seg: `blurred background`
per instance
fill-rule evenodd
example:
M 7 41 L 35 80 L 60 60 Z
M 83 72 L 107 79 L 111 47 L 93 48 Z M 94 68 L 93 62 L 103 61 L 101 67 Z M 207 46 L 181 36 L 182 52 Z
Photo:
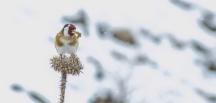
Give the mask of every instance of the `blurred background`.
M 65 103 L 216 103 L 216 10 L 216 0 L 109 0 L 105 1 L 101 0 L 0 0 L 0 6 L 1 15 L 0 24 L 0 45 L 1 49 L 0 58 L 0 79 L 0 101 L 6 103 L 58 103 L 59 99 L 60 85 L 60 73 L 55 72 L 51 67 L 49 59 L 58 54 L 57 53 L 54 46 L 54 37 L 62 28 L 65 23 L 73 23 L 82 34 L 80 41 L 80 46 L 77 54 L 84 65 L 83 73 L 78 76 L 72 76 L 68 75 Z

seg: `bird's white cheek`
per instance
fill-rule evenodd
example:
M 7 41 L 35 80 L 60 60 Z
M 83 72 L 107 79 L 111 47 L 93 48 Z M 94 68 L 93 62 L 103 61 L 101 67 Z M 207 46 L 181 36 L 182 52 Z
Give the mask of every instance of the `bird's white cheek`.
M 64 34 L 64 36 L 69 36 L 68 31 L 68 27 L 66 27 L 63 32 Z

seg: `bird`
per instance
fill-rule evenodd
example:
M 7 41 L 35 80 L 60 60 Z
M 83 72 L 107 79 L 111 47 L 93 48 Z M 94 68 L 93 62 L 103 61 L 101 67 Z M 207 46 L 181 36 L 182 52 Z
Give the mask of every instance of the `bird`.
M 64 26 L 59 33 L 58 32 L 55 38 L 55 47 L 57 51 L 57 53 L 61 56 L 65 55 L 66 54 L 70 54 L 72 55 L 76 53 L 79 45 L 79 38 L 81 37 L 81 33 L 77 32 L 76 29 L 75 25 L 71 24 L 65 24 Z

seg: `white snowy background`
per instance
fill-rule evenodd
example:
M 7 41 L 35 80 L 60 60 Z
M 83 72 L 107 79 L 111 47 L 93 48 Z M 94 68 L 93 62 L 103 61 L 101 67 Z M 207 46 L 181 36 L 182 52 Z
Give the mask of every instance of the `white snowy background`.
M 201 24 L 206 11 L 216 15 L 216 0 L 189 0 L 185 1 L 175 0 L 109 0 L 105 1 L 101 0 L 0 0 L 0 45 L 1 49 L 0 56 L 0 103 L 40 103 L 30 97 L 28 92 L 33 91 L 43 96 L 51 103 L 58 103 L 59 95 L 60 73 L 55 72 L 50 66 L 50 59 L 57 54 L 53 43 L 53 39 L 66 22 L 61 19 L 65 16 L 75 16 L 81 9 L 85 12 L 88 18 L 88 33 L 84 30 L 82 25 L 77 26 L 78 30 L 83 34 L 80 40 L 80 46 L 77 54 L 80 58 L 84 66 L 83 73 L 78 76 L 68 76 L 67 88 L 66 90 L 65 103 L 89 103 L 97 95 L 101 95 L 109 89 L 117 96 L 121 94 L 118 84 L 118 80 L 125 81 L 125 85 L 129 91 L 127 99 L 127 103 L 216 103 L 216 69 L 209 70 L 206 63 L 215 62 L 216 58 L 216 30 L 210 30 Z M 107 23 L 112 28 L 126 28 L 131 31 L 133 36 L 138 44 L 135 46 L 128 45 L 121 42 L 110 36 L 101 37 L 97 30 L 97 23 Z M 208 51 L 208 53 L 203 53 L 195 50 L 192 41 L 200 42 Z M 135 58 L 140 55 L 145 55 L 152 63 L 135 63 Z M 143 29 L 148 30 L 153 37 L 161 37 L 160 43 L 153 42 L 149 36 L 146 36 L 141 32 Z M 127 60 L 119 60 L 114 57 L 112 53 L 113 51 L 121 53 L 127 57 Z M 168 38 L 174 38 L 185 46 L 180 49 L 174 45 L 175 42 Z M 97 72 L 96 65 L 99 61 L 103 73 L 98 75 L 103 77 L 97 77 Z M 11 88 L 18 85 L 25 89 L 22 93 Z M 216 18 L 210 20 L 211 26 L 216 27 Z M 191 8 L 186 6 L 185 7 L 184 3 L 192 4 Z

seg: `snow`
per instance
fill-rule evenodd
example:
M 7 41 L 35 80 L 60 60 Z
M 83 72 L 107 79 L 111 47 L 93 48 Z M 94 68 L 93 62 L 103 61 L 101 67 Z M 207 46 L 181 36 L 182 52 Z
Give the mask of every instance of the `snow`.
M 87 103 L 96 92 L 105 88 L 116 88 L 113 78 L 107 78 L 100 83 L 94 79 L 95 70 L 93 65 L 86 60 L 87 57 L 92 56 L 99 60 L 107 72 L 108 77 L 112 77 L 112 75 L 118 75 L 123 78 L 132 73 L 129 85 L 135 90 L 131 101 L 138 101 L 150 103 L 207 103 L 206 100 L 196 93 L 195 88 L 197 88 L 216 94 L 216 83 L 215 78 L 208 78 L 204 76 L 203 71 L 204 68 L 197 66 L 193 60 L 201 57 L 189 48 L 180 51 L 173 48 L 167 40 L 163 40 L 159 46 L 143 39 L 136 34 L 136 37 L 141 47 L 139 48 L 127 47 L 112 41 L 111 39 L 101 39 L 96 35 L 95 24 L 99 22 L 107 22 L 114 27 L 125 27 L 129 28 L 133 31 L 144 27 L 158 35 L 162 35 L 170 33 L 179 39 L 187 42 L 193 39 L 197 40 L 211 48 L 215 47 L 216 40 L 213 36 L 208 34 L 198 25 L 197 20 L 201 18 L 199 10 L 190 11 L 185 11 L 173 5 L 167 0 L 111 0 L 107 1 L 97 0 L 18 0 L 8 0 L 6 1 L 0 1 L 0 10 L 1 14 L 0 25 L 0 45 L 1 49 L 0 60 L 0 66 L 1 70 L 0 75 L 0 100 L 9 103 L 34 103 L 25 95 L 19 94 L 11 90 L 10 86 L 15 83 L 20 85 L 29 90 L 33 90 L 43 95 L 53 103 L 58 103 L 60 74 L 50 68 L 50 58 L 57 54 L 53 43 L 48 40 L 49 37 L 54 37 L 62 27 L 61 16 L 75 14 L 77 10 L 82 9 L 86 11 L 90 19 L 90 36 L 82 36 L 80 43 L 80 47 L 77 53 L 84 65 L 83 75 L 77 76 L 68 76 L 68 83 L 66 91 L 66 103 L 74 102 L 79 103 Z M 121 62 L 112 58 L 110 54 L 110 50 L 116 50 L 125 54 L 132 59 L 136 54 L 143 53 L 158 63 L 158 69 L 147 65 L 134 66 L 128 63 Z M 213 11 L 216 11 L 216 1 L 208 0 L 187 0 Z M 73 89 L 71 85 L 79 89 Z

